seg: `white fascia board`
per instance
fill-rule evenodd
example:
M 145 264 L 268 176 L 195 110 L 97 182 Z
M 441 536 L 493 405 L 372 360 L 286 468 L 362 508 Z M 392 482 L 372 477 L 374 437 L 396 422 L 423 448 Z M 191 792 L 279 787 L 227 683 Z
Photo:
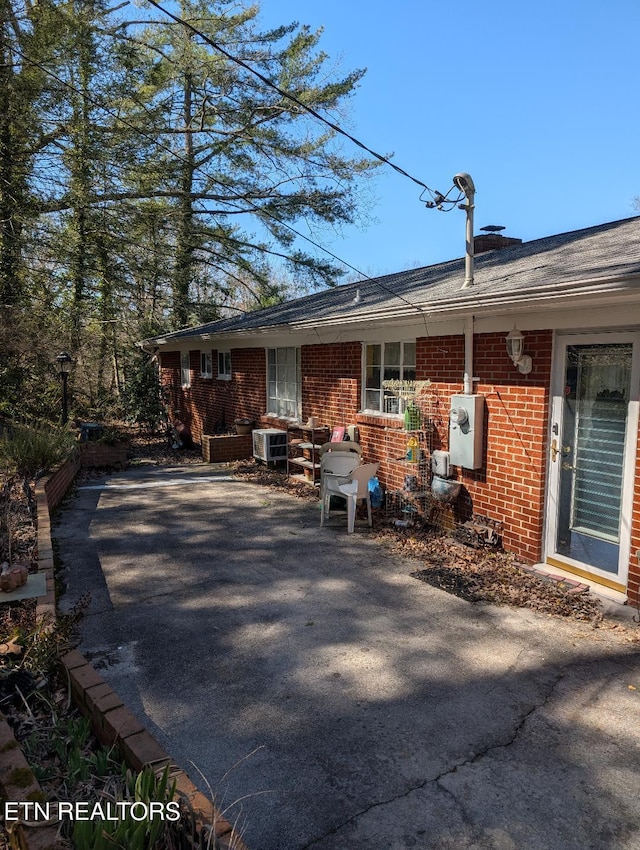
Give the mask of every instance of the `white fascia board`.
M 628 305 L 609 303 L 598 306 L 589 305 L 583 308 L 573 305 L 567 307 L 558 306 L 548 310 L 507 311 L 491 316 L 474 316 L 474 333 L 508 332 L 516 322 L 520 331 L 549 330 L 560 331 L 577 330 L 582 331 L 590 329 L 596 331 L 603 328 L 617 328 L 629 330 L 637 329 L 640 324 L 640 303 L 636 302 L 634 310 L 630 310 Z

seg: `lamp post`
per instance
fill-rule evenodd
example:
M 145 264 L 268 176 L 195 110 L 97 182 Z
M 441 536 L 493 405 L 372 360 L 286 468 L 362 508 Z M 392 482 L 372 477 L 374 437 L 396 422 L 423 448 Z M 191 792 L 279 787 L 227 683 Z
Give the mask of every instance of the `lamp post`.
M 62 424 L 66 425 L 68 418 L 68 394 L 67 387 L 68 375 L 73 365 L 71 356 L 64 350 L 55 358 L 58 365 L 58 371 L 61 377 L 62 383 Z

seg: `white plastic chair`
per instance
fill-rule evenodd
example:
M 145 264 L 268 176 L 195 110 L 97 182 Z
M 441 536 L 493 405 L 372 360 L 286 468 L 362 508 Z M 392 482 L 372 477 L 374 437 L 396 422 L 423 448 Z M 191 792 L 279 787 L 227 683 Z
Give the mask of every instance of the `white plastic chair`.
M 354 452 L 341 452 L 331 451 L 325 453 L 321 458 L 320 492 L 321 512 L 321 527 L 324 523 L 325 513 L 329 516 L 330 508 L 330 501 L 332 494 L 345 498 L 344 494 L 340 492 L 339 486 L 351 480 L 351 472 L 358 466 L 360 459 L 358 454 Z
M 370 494 L 368 485 L 371 478 L 375 476 L 379 467 L 379 463 L 369 463 L 354 468 L 351 474 L 351 480 L 347 482 L 338 485 L 338 491 L 347 498 L 347 506 L 348 532 L 353 534 L 355 525 L 355 518 L 357 503 L 362 500 L 366 501 L 367 507 L 369 528 L 372 526 L 372 516 Z
M 360 457 L 363 452 L 362 446 L 360 444 L 353 441 L 341 441 L 337 442 L 327 442 L 322 445 L 319 450 L 320 458 L 327 452 L 356 452 Z

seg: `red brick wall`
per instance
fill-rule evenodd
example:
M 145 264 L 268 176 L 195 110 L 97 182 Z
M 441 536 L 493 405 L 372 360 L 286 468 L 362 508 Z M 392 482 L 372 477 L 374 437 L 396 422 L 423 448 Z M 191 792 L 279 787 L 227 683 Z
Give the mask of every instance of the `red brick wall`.
M 477 392 L 485 395 L 487 412 L 487 447 L 485 468 L 465 476 L 464 480 L 474 502 L 474 510 L 505 522 L 504 546 L 524 559 L 534 561 L 541 559 L 543 544 L 544 502 L 548 453 L 547 448 L 551 371 L 552 333 L 547 331 L 525 333 L 525 350 L 533 359 L 533 371 L 526 376 L 520 374 L 506 355 L 504 333 L 481 335 L 477 338 L 474 373 L 483 379 L 477 385 Z
M 525 333 L 525 351 L 533 358 L 533 371 L 527 376 L 521 375 L 507 357 L 503 333 L 476 335 L 474 342 L 474 374 L 483 378 L 474 384 L 474 391 L 485 396 L 485 418 L 484 467 L 474 471 L 458 469 L 458 476 L 463 484 L 463 495 L 457 502 L 455 519 L 463 520 L 471 511 L 504 522 L 504 546 L 527 562 L 541 559 L 546 467 L 546 452 L 552 337 L 551 331 Z M 423 412 L 429 415 L 431 427 L 425 436 L 424 448 L 428 451 L 448 448 L 448 416 L 451 395 L 462 393 L 464 368 L 464 336 L 417 339 L 417 380 L 431 379 L 431 386 L 424 389 L 419 401 Z M 401 489 L 405 474 L 416 472 L 411 465 L 400 460 L 406 453 L 407 435 L 398 421 L 388 417 L 371 417 L 360 415 L 358 419 L 366 459 L 381 460 L 380 477 L 389 489 Z
M 264 349 L 249 349 L 235 348 L 231 354 L 232 380 L 218 380 L 217 375 L 217 351 L 213 349 L 213 375 L 212 379 L 200 377 L 200 351 L 205 349 L 190 350 L 191 384 L 189 388 L 181 388 L 180 352 L 162 352 L 161 357 L 161 381 L 167 392 L 171 419 L 178 418 L 189 427 L 195 442 L 200 443 L 203 434 L 215 434 L 219 427 L 232 427 L 235 419 L 246 417 L 257 421 L 264 412 L 266 396 L 266 362 Z
M 229 462 L 251 458 L 253 449 L 252 434 L 243 435 L 228 434 L 222 435 L 202 435 L 202 450 L 204 462 L 211 463 Z
M 48 510 L 53 511 L 60 503 L 73 483 L 81 467 L 81 461 L 79 452 L 77 455 L 61 464 L 58 468 L 47 477 L 38 482 L 38 487 L 44 490 Z
M 303 415 L 304 421 L 311 416 L 317 416 L 322 423 L 330 426 L 351 424 L 355 423 L 355 415 L 360 406 L 361 356 L 361 343 L 336 344 L 303 346 L 301 352 L 302 393 Z
M 116 467 L 125 468 L 127 461 L 129 447 L 128 443 L 121 443 L 113 445 L 87 442 L 80 446 L 80 454 L 81 464 L 83 468 L 101 467 Z

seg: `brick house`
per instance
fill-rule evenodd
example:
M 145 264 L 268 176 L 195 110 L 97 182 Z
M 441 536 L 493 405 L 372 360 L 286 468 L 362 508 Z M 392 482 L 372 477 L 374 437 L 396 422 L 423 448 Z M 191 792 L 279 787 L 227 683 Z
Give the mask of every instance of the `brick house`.
M 457 260 L 341 286 L 259 311 L 146 340 L 144 347 L 159 354 L 161 379 L 170 392 L 171 405 L 189 425 L 196 441 L 243 416 L 253 420 L 256 428 L 286 428 L 291 421 L 305 422 L 312 416 L 329 425 L 358 425 L 365 461 L 380 461 L 379 480 L 389 489 L 401 488 L 407 469 L 402 460 L 407 442 L 402 410 L 407 401 L 388 388 L 390 380 L 427 382 L 414 400 L 423 417 L 422 448 L 427 459 L 433 450 L 450 448 L 450 409 L 471 395 L 481 396 L 481 449 L 468 466 L 453 463 L 452 473 L 463 485 L 454 510 L 462 519 L 472 511 L 504 523 L 503 545 L 528 563 L 542 562 L 600 585 L 616 599 L 640 603 L 640 447 L 638 443 L 638 402 L 640 383 L 640 216 L 524 243 L 495 235 L 475 237 L 475 282 L 464 288 L 464 260 Z M 523 339 L 523 354 L 507 352 L 507 336 Z

